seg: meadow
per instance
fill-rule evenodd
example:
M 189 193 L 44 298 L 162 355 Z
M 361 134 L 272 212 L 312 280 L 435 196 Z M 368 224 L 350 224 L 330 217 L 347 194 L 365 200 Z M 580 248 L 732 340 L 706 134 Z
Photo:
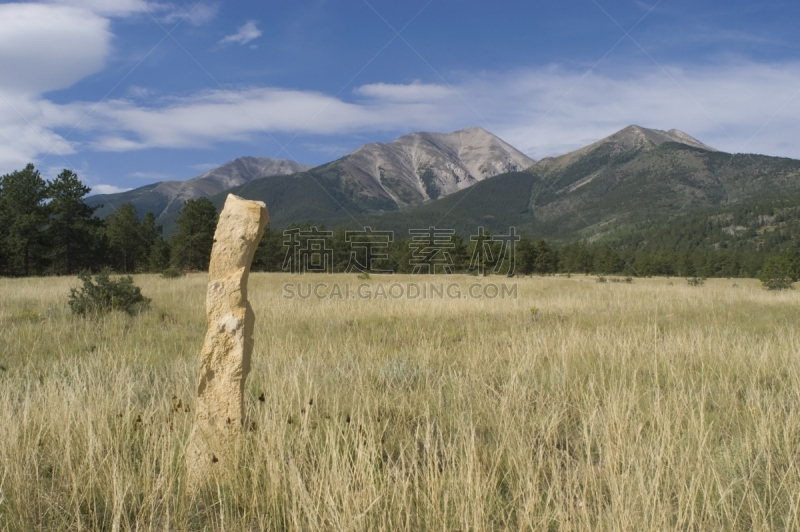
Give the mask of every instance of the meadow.
M 116 312 L 94 321 L 70 316 L 66 297 L 77 278 L 0 279 L 0 531 L 153 530 L 400 531 L 537 530 L 800 530 L 800 292 L 766 292 L 756 280 L 709 279 L 703 286 L 689 286 L 685 279 L 655 278 L 603 283 L 586 276 L 514 278 L 453 276 L 436 282 L 502 282 L 518 284 L 517 298 L 355 299 L 284 299 L 283 283 L 299 280 L 284 274 L 251 274 L 250 299 L 256 315 L 254 366 L 247 383 L 247 425 L 234 449 L 236 467 L 193 499 L 183 495 L 185 445 L 191 426 L 200 350 L 205 332 L 205 274 L 174 279 L 142 274 L 134 280 L 153 301 L 151 311 L 134 317 Z M 379 276 L 363 282 L 352 275 L 304 276 L 301 282 L 379 283 Z M 419 277 L 393 276 L 391 282 L 426 281 Z

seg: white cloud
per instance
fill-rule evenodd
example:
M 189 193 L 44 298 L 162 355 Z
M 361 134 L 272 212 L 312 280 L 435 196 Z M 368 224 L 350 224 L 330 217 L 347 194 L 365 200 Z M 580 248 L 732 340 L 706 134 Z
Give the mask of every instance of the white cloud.
M 243 45 L 261 36 L 262 32 L 258 29 L 256 21 L 248 21 L 234 33 L 226 36 L 218 42 L 222 46 L 235 43 Z
M 41 96 L 48 92 L 69 87 L 90 75 L 102 70 L 111 52 L 113 35 L 110 30 L 110 17 L 131 15 L 147 12 L 165 22 L 183 19 L 195 24 L 205 22 L 215 14 L 217 4 L 206 2 L 186 8 L 169 3 L 160 3 L 141 0 L 51 0 L 42 2 L 10 3 L 0 4 L 0 114 L 0 173 L 17 169 L 41 156 L 75 154 L 81 143 L 60 136 L 69 132 L 85 118 L 91 109 L 91 105 L 77 104 L 58 105 Z M 137 149 L 140 144 L 125 138 L 112 136 L 106 144 L 117 150 Z M 132 86 L 129 95 L 141 98 L 149 95 L 146 89 Z
M 800 146 L 793 142 L 791 131 L 800 118 L 800 63 L 764 64 L 740 63 L 693 69 L 676 68 L 657 69 L 616 77 L 591 74 L 581 81 L 581 73 L 555 69 L 519 73 L 506 81 L 510 87 L 488 102 L 475 98 L 473 105 L 490 117 L 493 128 L 509 142 L 535 157 L 564 153 L 610 134 L 630 123 L 660 129 L 677 128 L 714 147 L 731 152 L 756 152 L 800 158 Z M 466 94 L 490 94 L 491 85 L 480 83 Z M 502 105 L 503 98 L 515 102 L 514 106 Z
M 132 85 L 127 88 L 126 93 L 129 97 L 137 99 L 142 99 L 151 97 L 154 92 L 147 88 L 135 85 Z
M 4 73 L 0 79 L 0 87 L 5 93 L 38 94 L 67 87 L 102 68 L 110 50 L 111 36 L 108 20 L 84 9 L 66 6 L 31 4 L 0 4 L 0 72 Z
M 124 188 L 109 184 L 98 184 L 93 186 L 90 195 L 103 194 L 112 194 L 129 191 L 133 189 L 129 188 Z
M 625 73 L 585 73 L 556 66 L 469 77 L 448 86 L 415 82 L 406 85 L 377 83 L 356 88 L 352 102 L 319 92 L 270 87 L 255 87 L 207 91 L 184 97 L 159 100 L 150 106 L 131 99 L 58 105 L 41 98 L 13 98 L 13 110 L 0 99 L 0 173 L 17 168 L 58 146 L 63 155 L 85 150 L 121 152 L 153 148 L 203 148 L 225 142 L 252 141 L 263 134 L 298 134 L 297 142 L 321 142 L 318 136 L 330 137 L 332 147 L 341 144 L 337 137 L 358 134 L 365 139 L 375 133 L 399 135 L 413 131 L 448 131 L 480 124 L 535 158 L 561 154 L 602 138 L 630 124 L 661 129 L 677 128 L 712 146 L 731 152 L 752 152 L 800 158 L 800 146 L 796 142 L 796 125 L 800 119 L 800 63 L 731 63 L 705 68 L 670 68 L 665 72 L 657 68 Z M 78 141 L 64 143 L 59 135 L 75 128 Z M 327 148 L 333 157 L 336 150 Z
M 218 10 L 218 4 L 206 1 L 194 3 L 188 7 L 177 7 L 171 4 L 166 5 L 165 14 L 160 17 L 163 22 L 170 24 L 181 21 L 185 21 L 195 26 L 199 26 L 207 23 L 215 17 Z
M 76 152 L 76 147 L 54 131 L 54 126 L 59 122 L 58 117 L 64 114 L 59 106 L 55 106 L 45 100 L 8 93 L 0 85 L 0 174 L 22 168 L 41 154 L 69 155 Z
M 456 96 L 454 90 L 441 85 L 431 84 L 424 84 L 419 82 L 415 82 L 410 84 L 397 84 L 377 83 L 364 85 L 355 89 L 354 93 L 361 96 L 378 99 L 400 102 L 412 102 L 433 101 Z
M 205 1 L 194 2 L 188 6 L 178 6 L 170 2 L 156 2 L 144 0 L 46 0 L 50 4 L 63 5 L 82 8 L 98 15 L 106 17 L 127 17 L 139 14 L 147 14 L 166 24 L 171 24 L 181 21 L 185 21 L 193 25 L 202 25 L 211 20 L 216 14 L 218 7 L 218 3 Z
M 451 121 L 431 103 L 413 103 L 375 102 L 371 104 L 348 103 L 321 93 L 273 88 L 255 88 L 231 92 L 219 90 L 202 93 L 189 98 L 173 99 L 162 107 L 142 107 L 129 100 L 114 100 L 98 104 L 86 103 L 67 106 L 75 116 L 82 116 L 92 110 L 93 114 L 78 127 L 95 138 L 90 141 L 91 148 L 102 151 L 125 151 L 155 147 L 178 148 L 209 146 L 219 141 L 245 141 L 255 134 L 279 132 L 290 133 L 299 132 L 329 135 L 359 131 L 376 130 L 389 131 L 411 127 L 424 127 L 430 129 Z
M 475 125 L 486 127 L 534 157 L 560 154 L 600 138 L 632 123 L 662 129 L 678 128 L 711 145 L 727 151 L 752 151 L 800 158 L 800 148 L 793 142 L 795 125 L 800 119 L 800 97 L 789 100 L 800 88 L 800 64 L 740 64 L 693 70 L 673 68 L 666 73 L 658 69 L 624 75 L 590 74 L 582 79 L 583 73 L 555 67 L 470 79 L 450 87 L 414 83 L 406 85 L 372 84 L 357 88 L 355 93 L 367 98 L 352 103 L 317 92 L 265 87 L 228 91 L 216 90 L 165 102 L 159 107 L 144 107 L 127 100 L 103 102 L 83 125 L 94 150 L 121 151 L 156 147 L 173 148 L 208 146 L 220 141 L 242 141 L 263 133 L 295 133 L 331 136 L 373 131 L 402 133 L 416 130 L 445 131 Z M 94 103 L 68 106 L 78 115 Z
M 108 16 L 125 16 L 143 11 L 162 10 L 161 6 L 156 3 L 143 0 L 48 0 L 48 4 L 64 5 L 83 8 L 99 15 Z
M 4 172 L 20 168 L 41 154 L 67 155 L 75 152 L 75 145 L 64 140 L 54 129 L 62 124 L 75 123 L 74 112 L 68 107 L 54 105 L 40 96 L 44 93 L 70 86 L 81 79 L 102 69 L 111 46 L 111 36 L 108 20 L 79 7 L 28 3 L 0 4 L 0 119 L 0 171 Z

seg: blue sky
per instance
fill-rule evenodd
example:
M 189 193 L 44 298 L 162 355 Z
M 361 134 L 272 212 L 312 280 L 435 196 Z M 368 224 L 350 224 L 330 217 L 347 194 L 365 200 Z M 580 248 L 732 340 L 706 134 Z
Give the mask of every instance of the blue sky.
M 414 131 L 446 132 L 477 125 L 491 131 L 534 158 L 561 154 L 602 138 L 630 124 L 660 129 L 679 129 L 718 149 L 800 158 L 800 39 L 797 34 L 800 6 L 796 1 L 562 0 L 480 2 L 467 0 L 325 0 L 285 2 L 114 0 L 53 0 L 45 2 L 0 3 L 0 173 L 34 162 L 47 178 L 68 167 L 100 193 L 171 179 L 187 179 L 242 155 L 284 158 L 315 165 L 333 160 L 368 142 L 385 142 Z

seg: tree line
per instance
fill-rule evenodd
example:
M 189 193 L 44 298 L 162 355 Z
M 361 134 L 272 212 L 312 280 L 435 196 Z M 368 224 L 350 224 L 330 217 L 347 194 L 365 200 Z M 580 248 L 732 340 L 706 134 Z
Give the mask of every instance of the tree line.
M 149 212 L 140 218 L 132 204 L 122 205 L 103 220 L 94 215 L 98 208 L 87 205 L 84 199 L 91 191 L 74 172 L 65 169 L 54 180 L 44 180 L 31 163 L 23 169 L 0 176 L 0 276 L 70 275 L 85 271 L 113 270 L 120 273 L 161 272 L 168 268 L 191 269 L 207 268 L 216 222 L 216 210 L 209 200 L 187 202 L 183 209 L 178 232 L 169 239 L 163 239 L 163 228 L 157 224 L 154 214 Z
M 800 224 L 782 224 L 791 229 L 773 233 L 768 245 L 733 240 L 709 245 L 707 236 L 721 230 L 702 217 L 686 222 L 687 227 L 672 228 L 608 242 L 575 242 L 556 246 L 545 240 L 513 235 L 490 235 L 482 231 L 466 239 L 450 231 L 431 228 L 406 235 L 391 235 L 378 231 L 340 228 L 333 230 L 297 223 L 284 230 L 267 227 L 251 265 L 254 271 L 290 271 L 430 273 L 472 273 L 510 275 L 569 273 L 638 276 L 730 277 L 757 277 L 769 261 L 794 280 L 800 277 Z M 44 180 L 30 163 L 26 168 L 0 177 L 0 276 L 65 275 L 108 269 L 121 273 L 207 270 L 219 212 L 208 198 L 189 199 L 178 213 L 175 233 L 166 238 L 151 211 L 140 216 L 131 204 L 123 204 L 102 220 L 83 200 L 91 190 L 74 172 L 65 169 L 54 180 Z

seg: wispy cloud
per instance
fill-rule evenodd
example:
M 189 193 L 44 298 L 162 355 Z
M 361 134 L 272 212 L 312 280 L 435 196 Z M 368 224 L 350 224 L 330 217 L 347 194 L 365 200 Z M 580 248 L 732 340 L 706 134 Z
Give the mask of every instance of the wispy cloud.
M 111 101 L 98 106 L 93 119 L 85 122 L 93 149 L 115 151 L 157 147 L 187 147 L 247 139 L 256 133 L 271 132 L 334 135 L 374 131 L 402 133 L 417 130 L 445 131 L 477 124 L 486 127 L 535 157 L 564 153 L 632 123 L 664 129 L 679 128 L 716 147 L 730 151 L 754 151 L 800 157 L 800 149 L 788 141 L 800 116 L 800 99 L 789 100 L 800 87 L 800 64 L 730 64 L 711 69 L 690 70 L 673 67 L 665 73 L 658 69 L 616 75 L 591 74 L 575 86 L 583 73 L 557 67 L 467 78 L 455 86 L 370 84 L 354 91 L 367 98 L 350 102 L 321 93 L 268 87 L 223 91 L 210 91 L 170 102 L 160 107 L 143 107 L 129 101 Z M 750 145 L 746 143 L 780 108 L 780 112 Z M 442 97 L 456 90 L 462 98 Z M 90 104 L 74 104 L 68 107 L 74 110 Z M 562 96 L 574 85 L 574 90 L 562 101 Z M 489 117 L 490 123 L 481 123 L 480 116 Z
M 219 7 L 218 2 L 210 2 L 206 1 L 198 4 L 190 3 L 190 5 L 182 7 L 171 4 L 166 4 L 164 11 L 158 18 L 168 24 L 184 21 L 195 26 L 200 26 L 206 24 L 215 18 Z
M 82 8 L 102 16 L 111 16 L 115 17 L 124 16 L 128 16 L 136 13 L 161 11 L 167 8 L 166 5 L 145 0 L 47 0 L 46 4 L 63 5 Z
M 452 89 L 441 85 L 433 84 L 426 84 L 416 81 L 410 84 L 399 84 L 377 83 L 365 85 L 358 87 L 354 90 L 355 94 L 371 98 L 400 102 L 420 102 L 441 100 L 445 98 L 457 96 Z
M 127 88 L 126 93 L 129 97 L 137 99 L 142 99 L 151 97 L 153 93 L 150 89 L 136 85 L 132 85 Z
M 154 17 L 161 22 L 169 24 L 180 21 L 184 21 L 195 26 L 205 24 L 214 18 L 218 10 L 218 3 L 208 1 L 181 6 L 171 2 L 160 2 L 145 0 L 45 0 L 45 4 L 68 6 L 80 8 L 103 17 L 128 17 L 146 13 Z
M 479 124 L 535 158 L 561 154 L 597 140 L 631 124 L 661 129 L 677 128 L 720 150 L 764 153 L 800 158 L 800 147 L 796 142 L 796 125 L 800 120 L 800 62 L 765 64 L 733 62 L 710 68 L 653 67 L 634 71 L 590 74 L 560 66 L 467 76 L 449 86 L 419 83 L 400 84 L 374 83 L 357 88 L 347 100 L 320 92 L 270 87 L 251 87 L 201 92 L 181 98 L 161 99 L 154 103 L 128 99 L 57 104 L 41 97 L 4 96 L 0 79 L 0 102 L 0 173 L 20 167 L 38 154 L 47 152 L 60 141 L 59 133 L 79 125 L 76 140 L 61 144 L 61 153 L 73 153 L 87 150 L 121 152 L 155 148 L 204 148 L 227 142 L 252 142 L 264 133 L 299 135 L 297 142 L 308 148 L 309 142 L 318 143 L 317 149 L 337 156 L 348 135 L 365 138 L 418 131 L 448 131 Z
M 247 21 L 247 22 L 234 33 L 226 36 L 218 42 L 220 46 L 225 46 L 231 44 L 236 44 L 243 45 L 261 36 L 262 32 L 258 29 L 256 21 Z
M 128 191 L 133 189 L 130 188 L 124 188 L 113 185 L 107 184 L 98 184 L 93 186 L 90 195 L 103 194 L 113 194 Z

